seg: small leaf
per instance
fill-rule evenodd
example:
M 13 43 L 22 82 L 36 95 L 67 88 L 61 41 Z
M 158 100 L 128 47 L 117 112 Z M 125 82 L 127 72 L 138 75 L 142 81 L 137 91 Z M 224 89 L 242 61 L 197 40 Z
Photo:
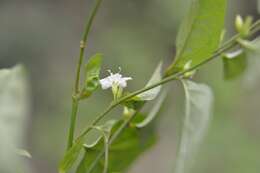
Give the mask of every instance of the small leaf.
M 19 156 L 22 156 L 28 158 L 32 158 L 31 154 L 27 151 L 23 149 L 17 149 L 16 152 Z
M 156 102 L 153 107 L 152 109 L 146 118 L 142 121 L 136 124 L 136 127 L 141 128 L 145 127 L 146 126 L 153 120 L 154 120 L 154 119 L 158 113 L 167 95 L 167 91 L 162 91 L 162 92 L 156 101 Z
M 159 93 L 161 89 L 161 86 L 157 86 L 159 87 L 156 87 L 143 93 L 138 95 L 138 96 L 141 100 L 148 101 L 155 99 Z M 151 78 L 147 84 L 146 87 L 148 87 L 160 81 L 161 81 L 162 77 L 162 73 L 161 75 L 162 69 L 162 62 L 160 62 L 153 74 Z
M 70 168 L 71 170 L 71 168 L 76 161 L 83 147 L 84 141 L 84 137 L 79 137 L 81 138 L 78 138 L 71 148 L 66 152 L 64 157 L 59 166 L 59 173 L 66 173 Z
M 224 54 L 223 56 L 224 74 L 224 78 L 227 80 L 233 79 L 241 75 L 246 70 L 247 62 L 246 55 L 245 51 L 241 50 L 237 50 L 237 51 L 230 53 Z
M 26 125 L 29 113 L 29 100 L 27 75 L 25 69 L 22 65 L 18 65 L 10 69 L 4 69 L 0 70 L 0 140 L 1 138 L 0 147 L 0 172 L 6 173 L 21 172 L 29 172 L 28 165 L 24 162 L 23 158 L 19 156 L 16 152 L 17 148 L 22 147 L 25 136 Z
M 187 62 L 192 61 L 191 67 L 192 67 L 204 61 L 218 48 L 220 40 L 220 36 L 224 26 L 224 22 L 226 9 L 226 0 L 192 0 L 192 2 L 190 10 L 186 17 L 183 21 L 179 30 L 176 43 L 177 51 L 176 57 L 174 61 L 167 70 L 166 74 L 169 75 L 183 70 L 184 67 Z
M 175 173 L 186 173 L 190 168 L 192 159 L 193 161 L 193 156 L 196 152 L 207 130 L 208 125 L 211 117 L 211 112 L 213 99 L 213 95 L 211 89 L 206 85 L 202 84 L 198 84 L 188 80 L 182 80 L 185 92 L 186 99 L 185 114 L 182 133 L 180 141 L 179 151 L 178 155 L 175 169 Z
M 86 76 L 84 92 L 84 98 L 88 97 L 98 88 L 99 84 L 99 77 L 102 61 L 103 57 L 102 54 L 97 54 L 93 56 L 89 59 L 89 61 L 86 65 L 85 70 L 86 68 Z
M 124 172 L 138 156 L 154 144 L 155 140 L 155 134 L 153 129 L 149 128 L 138 130 L 136 128 L 128 126 L 127 128 L 122 131 L 122 132 L 109 147 L 109 161 L 108 172 Z M 104 162 L 102 158 L 104 151 L 104 141 L 100 140 L 96 145 L 90 148 L 86 146 L 85 149 L 85 154 L 77 170 L 77 173 L 88 173 L 93 172 L 98 173 L 102 173 L 104 166 Z M 123 119 L 114 125 L 111 132 L 111 136 L 116 133 L 117 129 L 118 131 L 124 123 Z

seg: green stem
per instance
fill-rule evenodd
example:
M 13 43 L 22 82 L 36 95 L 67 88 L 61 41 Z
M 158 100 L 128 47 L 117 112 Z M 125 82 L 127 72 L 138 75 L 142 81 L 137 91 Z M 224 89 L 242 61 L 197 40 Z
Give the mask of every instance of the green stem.
M 107 140 L 105 140 L 105 145 L 104 143 L 105 147 L 105 155 L 104 168 L 103 173 L 108 173 L 108 169 L 109 157 L 109 144 Z
M 223 44 L 223 46 L 218 49 L 212 56 L 208 58 L 204 61 L 188 69 L 174 74 L 170 76 L 164 78 L 160 81 L 154 84 L 144 88 L 131 93 L 131 94 L 125 96 L 115 102 L 114 102 L 101 114 L 92 122 L 92 125 L 95 125 L 109 113 L 113 108 L 127 100 L 142 93 L 147 91 L 164 84 L 174 80 L 176 80 L 178 79 L 186 73 L 191 71 L 195 70 L 201 66 L 213 60 L 218 57 L 222 54 L 238 45 L 236 41 L 237 38 L 239 38 L 239 34 L 237 34 L 229 40 Z M 251 31 L 250 36 L 251 36 L 260 30 L 260 21 L 258 21 L 251 27 Z M 81 134 L 79 137 L 85 136 L 90 130 L 92 128 L 88 127 L 81 133 Z
M 73 99 L 72 104 L 72 108 L 70 124 L 68 140 L 67 145 L 67 150 L 72 146 L 74 138 L 74 134 L 75 130 L 77 116 L 78 110 L 79 102 L 78 98 L 77 98 L 80 91 L 80 78 L 81 70 L 85 52 L 86 44 L 90 30 L 92 26 L 94 19 L 99 8 L 101 4 L 102 0 L 96 0 L 95 4 L 91 12 L 90 16 L 87 21 L 87 22 L 83 35 L 82 39 L 80 43 L 80 53 L 78 62 L 77 66 L 75 83 L 74 88 Z
M 71 125 L 69 129 L 69 133 L 67 146 L 67 150 L 73 145 L 74 131 L 75 131 L 76 119 L 77 115 L 76 117 L 78 110 L 78 106 L 79 104 L 77 99 L 73 98 L 72 101 L 72 111 L 71 115 L 70 124 Z
M 126 120 L 124 122 L 115 132 L 111 137 L 107 145 L 108 145 L 108 148 L 115 140 L 122 132 L 128 124 L 132 121 L 134 117 L 138 115 L 138 111 Z M 103 150 L 102 151 L 101 150 L 95 159 L 91 164 L 89 167 L 88 171 L 85 173 L 91 173 L 94 169 L 96 165 L 105 153 L 107 151 Z
M 210 61 L 214 59 L 229 49 L 233 47 L 237 43 L 235 43 L 225 48 L 227 49 L 224 49 L 220 52 L 215 53 L 213 56 L 199 64 L 191 68 L 175 74 L 171 76 L 169 76 L 158 82 L 154 84 L 144 88 L 131 93 L 131 94 L 125 96 L 113 103 L 101 114 L 90 124 L 95 125 L 102 119 L 115 107 L 127 100 L 133 98 L 133 97 L 145 92 L 159 86 L 169 82 L 177 79 L 186 73 L 194 70 Z M 91 129 L 91 127 L 87 127 L 81 134 L 79 137 L 85 136 Z
M 78 63 L 77 68 L 75 84 L 75 93 L 78 93 L 80 89 L 79 87 L 80 79 L 81 67 L 83 62 L 87 41 L 89 34 L 91 28 L 95 17 L 100 6 L 102 2 L 102 0 L 96 0 L 95 4 L 87 21 L 87 24 L 86 24 L 82 39 L 80 43 L 80 54 Z
M 87 127 L 80 135 L 78 138 L 85 136 L 92 128 L 92 126 L 98 125 L 96 124 L 105 117 L 116 105 L 117 107 L 117 104 L 113 103 L 111 104 L 109 104 L 111 105 L 106 108 L 108 109 L 104 109 L 106 110 L 91 123 L 91 127 Z

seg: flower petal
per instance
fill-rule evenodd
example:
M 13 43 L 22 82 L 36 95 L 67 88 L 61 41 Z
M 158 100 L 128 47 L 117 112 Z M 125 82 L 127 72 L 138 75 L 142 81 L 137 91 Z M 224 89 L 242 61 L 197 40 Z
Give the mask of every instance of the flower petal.
M 119 81 L 119 86 L 123 88 L 124 88 L 128 85 L 127 84 L 126 80 L 123 80 L 123 79 Z
M 100 82 L 102 89 L 104 89 L 104 90 L 109 88 L 112 87 L 112 83 L 110 79 L 109 78 L 108 76 L 107 78 L 101 79 Z
M 132 80 L 132 77 L 123 77 L 125 78 L 121 78 L 124 79 L 125 81 Z

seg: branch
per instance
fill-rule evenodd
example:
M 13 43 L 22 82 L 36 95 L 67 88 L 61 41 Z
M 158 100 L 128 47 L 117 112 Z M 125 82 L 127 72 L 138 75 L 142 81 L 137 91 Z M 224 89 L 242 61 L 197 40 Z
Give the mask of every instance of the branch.
M 77 67 L 76 74 L 76 78 L 75 82 L 74 91 L 72 98 L 72 108 L 70 124 L 69 133 L 67 144 L 67 150 L 72 146 L 74 138 L 74 133 L 76 124 L 76 120 L 78 111 L 79 100 L 77 97 L 78 94 L 80 89 L 80 79 L 81 69 L 84 57 L 85 52 L 86 44 L 89 34 L 91 28 L 95 17 L 98 10 L 101 4 L 102 0 L 96 0 L 95 4 L 90 14 L 90 17 L 88 18 L 84 33 L 82 39 L 80 43 L 80 53 L 78 62 Z

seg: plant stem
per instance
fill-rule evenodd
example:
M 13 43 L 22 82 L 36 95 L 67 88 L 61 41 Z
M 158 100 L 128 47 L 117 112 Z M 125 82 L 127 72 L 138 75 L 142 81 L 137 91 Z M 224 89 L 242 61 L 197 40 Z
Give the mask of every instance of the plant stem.
M 78 138 L 85 136 L 92 128 L 90 128 L 93 126 L 97 125 L 97 123 L 107 115 L 112 109 L 118 105 L 119 104 L 111 103 L 110 106 L 107 107 L 103 113 L 94 120 L 91 124 L 91 127 L 89 127 L 88 127 L 82 132 Z
M 160 81 L 154 84 L 144 88 L 131 93 L 131 94 L 125 96 L 115 102 L 114 102 L 101 114 L 92 122 L 92 125 L 95 125 L 109 113 L 113 108 L 127 100 L 137 95 L 152 89 L 158 86 L 162 85 L 171 81 L 176 80 L 185 74 L 186 73 L 195 70 L 201 66 L 213 60 L 218 57 L 222 54 L 238 45 L 238 44 L 236 41 L 237 38 L 239 38 L 239 34 L 237 34 L 229 40 L 223 44 L 223 46 L 218 49 L 215 53 L 204 61 L 188 69 L 174 74 L 164 78 Z M 250 36 L 251 36 L 260 30 L 260 21 L 257 21 L 253 26 L 252 24 L 251 31 Z M 80 135 L 79 137 L 85 136 L 91 129 L 90 127 L 87 127 Z
M 77 99 L 73 98 L 72 99 L 72 109 L 70 123 L 69 135 L 68 137 L 67 150 L 72 146 L 73 142 L 75 128 L 76 122 L 76 118 L 78 110 L 79 102 Z
M 109 145 L 108 141 L 105 141 L 105 145 L 104 143 L 105 147 L 105 155 L 104 168 L 103 173 L 108 173 L 108 169 L 109 157 Z
M 83 35 L 82 39 L 80 43 L 80 53 L 78 62 L 77 66 L 75 83 L 73 96 L 72 101 L 72 108 L 70 124 L 68 140 L 67 145 L 67 150 L 72 146 L 74 138 L 74 134 L 75 130 L 77 116 L 79 104 L 79 100 L 77 97 L 80 92 L 80 78 L 81 70 L 85 52 L 86 45 L 90 30 L 92 26 L 94 19 L 99 8 L 101 4 L 102 0 L 96 0 L 96 1 L 88 19 L 87 22 Z
M 79 91 L 80 75 L 81 71 L 81 67 L 83 62 L 87 41 L 89 34 L 91 28 L 95 17 L 100 6 L 102 2 L 102 0 L 96 0 L 95 4 L 91 12 L 90 16 L 87 21 L 87 23 L 85 27 L 85 31 L 84 31 L 82 39 L 80 43 L 80 54 L 77 68 L 75 84 L 75 93 L 78 93 Z

